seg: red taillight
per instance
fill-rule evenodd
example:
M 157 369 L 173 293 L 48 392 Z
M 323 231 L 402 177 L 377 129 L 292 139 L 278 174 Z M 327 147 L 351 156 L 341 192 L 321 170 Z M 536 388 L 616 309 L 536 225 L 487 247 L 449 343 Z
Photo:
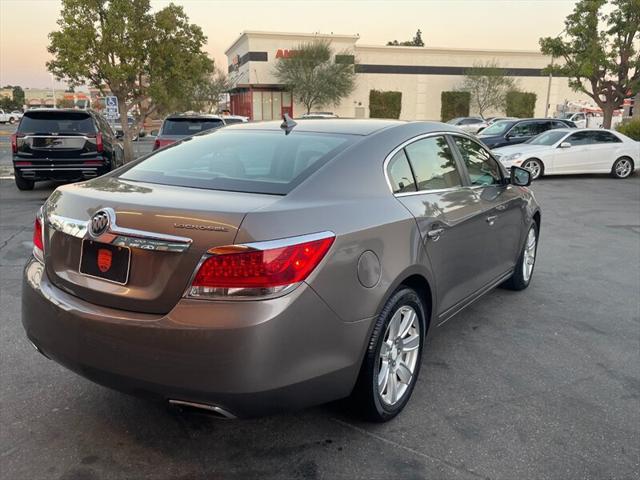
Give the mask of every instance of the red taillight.
M 162 139 L 156 138 L 155 142 L 154 140 L 154 145 L 153 150 L 156 150 L 163 147 L 171 144 L 175 142 L 174 140 L 168 139 Z
M 10 136 L 11 141 L 11 145 L 12 151 L 14 154 L 18 152 L 17 140 L 19 137 L 23 137 L 24 135 L 16 133 L 15 133 Z
M 15 164 L 15 166 L 31 166 L 32 164 L 32 162 L 26 161 L 16 161 Z
M 253 289 L 253 292 L 242 292 L 251 296 L 272 293 L 269 289 L 292 285 L 305 280 L 323 258 L 331 246 L 335 238 L 333 234 L 318 234 L 315 239 L 298 243 L 282 242 L 266 242 L 244 245 L 216 248 L 212 250 L 212 255 L 207 257 L 202 263 L 194 278 L 190 292 L 190 296 L 219 296 L 229 294 L 223 289 Z
M 43 231 L 41 219 L 37 216 L 34 223 L 33 238 L 33 251 L 34 255 L 38 260 L 42 261 L 44 257 Z
M 97 133 L 96 136 L 96 149 L 98 153 L 102 153 L 104 149 L 103 142 L 103 138 L 101 133 Z
M 85 160 L 83 163 L 84 165 L 89 166 L 99 166 L 103 164 L 103 161 L 101 160 Z

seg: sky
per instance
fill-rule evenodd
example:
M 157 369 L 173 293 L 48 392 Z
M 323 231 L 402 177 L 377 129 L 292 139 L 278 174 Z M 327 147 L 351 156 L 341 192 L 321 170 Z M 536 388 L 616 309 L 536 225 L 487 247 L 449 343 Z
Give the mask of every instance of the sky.
M 426 45 L 435 47 L 537 50 L 540 36 L 556 36 L 564 27 L 564 19 L 572 10 L 576 0 L 309 0 L 286 1 L 254 0 L 173 0 L 177 4 L 182 5 L 191 21 L 201 26 L 208 39 L 206 50 L 220 68 L 226 71 L 227 60 L 224 52 L 243 30 L 255 30 L 289 32 L 360 34 L 359 44 L 377 45 L 395 39 L 401 41 L 411 39 L 419 27 Z M 0 87 L 9 84 L 38 88 L 50 88 L 53 81 L 44 64 L 50 57 L 47 51 L 48 33 L 54 30 L 61 6 L 58 0 L 0 0 Z M 152 9 L 160 9 L 169 4 L 169 0 L 152 0 Z M 63 86 L 57 81 L 56 88 Z

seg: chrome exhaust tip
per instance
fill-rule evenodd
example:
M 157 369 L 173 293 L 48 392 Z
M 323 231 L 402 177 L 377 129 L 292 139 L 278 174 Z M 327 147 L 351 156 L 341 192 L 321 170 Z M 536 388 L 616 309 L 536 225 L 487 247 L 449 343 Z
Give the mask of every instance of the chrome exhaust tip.
M 175 406 L 191 408 L 206 411 L 212 413 L 221 418 L 228 419 L 236 419 L 237 417 L 231 413 L 224 409 L 218 406 L 214 405 L 200 403 L 180 400 L 174 399 L 169 399 L 168 402 L 170 405 Z

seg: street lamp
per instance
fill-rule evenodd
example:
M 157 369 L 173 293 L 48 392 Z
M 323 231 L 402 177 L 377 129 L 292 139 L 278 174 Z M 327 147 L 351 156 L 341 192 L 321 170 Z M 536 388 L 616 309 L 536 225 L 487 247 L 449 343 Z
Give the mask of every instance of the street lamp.
M 552 75 L 552 71 L 554 59 L 553 53 L 551 57 L 551 62 L 549 72 L 547 90 L 545 109 L 545 118 L 549 117 L 548 116 L 550 101 L 550 97 L 551 85 L 553 76 Z M 560 37 L 565 31 L 566 27 L 557 35 L 556 34 L 556 38 Z
M 57 108 L 55 92 L 55 82 L 54 75 L 50 73 L 51 77 L 52 96 L 53 98 L 53 107 L 54 109 Z

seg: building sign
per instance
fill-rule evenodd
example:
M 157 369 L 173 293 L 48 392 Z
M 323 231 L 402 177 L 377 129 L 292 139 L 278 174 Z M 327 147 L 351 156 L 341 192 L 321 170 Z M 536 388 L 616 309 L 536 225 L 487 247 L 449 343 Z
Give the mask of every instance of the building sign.
M 278 49 L 276 53 L 276 58 L 290 58 L 296 54 L 297 52 L 296 50 L 282 49 Z
M 111 119 L 118 119 L 119 115 L 118 101 L 116 96 L 106 96 L 105 99 L 105 114 L 106 118 Z

